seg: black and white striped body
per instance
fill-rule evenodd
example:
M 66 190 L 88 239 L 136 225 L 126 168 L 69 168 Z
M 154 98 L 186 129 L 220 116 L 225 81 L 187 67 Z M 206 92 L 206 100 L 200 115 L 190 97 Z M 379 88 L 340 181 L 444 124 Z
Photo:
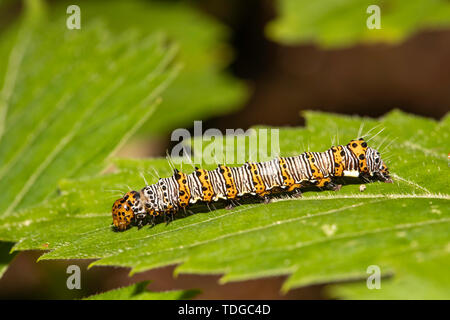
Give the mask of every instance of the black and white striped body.
M 387 168 L 381 159 L 377 151 L 368 147 L 363 139 L 353 140 L 347 145 L 333 147 L 323 152 L 308 152 L 292 157 L 279 157 L 267 162 L 255 163 L 247 163 L 239 167 L 230 167 L 219 165 L 216 169 L 209 171 L 196 168 L 194 172 L 186 175 L 177 170 L 172 177 L 160 179 L 157 183 L 143 188 L 132 207 L 135 216 L 138 221 L 148 215 L 155 216 L 167 213 L 172 213 L 200 201 L 205 202 L 224 200 L 231 200 L 249 195 L 264 197 L 268 194 L 283 191 L 299 190 L 304 187 L 313 185 L 318 187 L 336 190 L 336 184 L 332 181 L 336 177 L 362 177 L 368 180 L 372 177 L 385 182 L 391 182 Z

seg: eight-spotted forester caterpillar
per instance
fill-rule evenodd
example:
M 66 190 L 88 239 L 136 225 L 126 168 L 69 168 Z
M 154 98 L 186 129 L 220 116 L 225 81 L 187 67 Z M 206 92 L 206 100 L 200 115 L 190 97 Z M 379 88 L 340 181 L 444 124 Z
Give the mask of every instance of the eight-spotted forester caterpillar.
M 155 216 L 172 214 L 199 201 L 208 203 L 212 201 L 224 200 L 229 201 L 249 195 L 260 197 L 267 203 L 270 199 L 267 195 L 278 192 L 291 192 L 297 196 L 301 194 L 301 189 L 308 186 L 314 186 L 337 191 L 342 186 L 335 183 L 334 177 L 358 177 L 367 182 L 375 180 L 386 182 L 392 182 L 387 167 L 381 159 L 379 152 L 367 146 L 366 142 L 361 138 L 353 141 L 344 146 L 334 146 L 324 152 L 306 152 L 296 157 L 279 157 L 267 162 L 255 163 L 247 163 L 240 167 L 229 167 L 222 165 L 211 171 L 196 168 L 191 174 L 185 174 L 175 169 L 172 177 L 160 179 L 156 184 L 145 186 L 140 192 L 134 191 L 129 191 L 121 198 L 115 201 L 112 208 L 113 224 L 120 231 L 124 230 L 133 223 L 142 227 L 151 216 L 153 221 Z

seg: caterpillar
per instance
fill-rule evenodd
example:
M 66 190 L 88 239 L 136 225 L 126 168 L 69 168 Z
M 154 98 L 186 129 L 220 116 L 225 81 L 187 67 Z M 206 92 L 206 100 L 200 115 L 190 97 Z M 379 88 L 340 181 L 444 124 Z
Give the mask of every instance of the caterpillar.
M 364 139 L 352 140 L 346 145 L 334 146 L 323 152 L 308 152 L 292 157 L 277 157 L 270 161 L 257 163 L 248 162 L 239 167 L 230 167 L 219 164 L 215 170 L 209 171 L 196 167 L 194 172 L 187 174 L 175 169 L 173 176 L 166 178 L 160 178 L 156 184 L 146 186 L 139 191 L 129 191 L 121 198 L 115 201 L 112 208 L 113 224 L 118 231 L 126 230 L 132 224 L 142 227 L 151 216 L 153 225 L 155 216 L 174 214 L 178 211 L 198 202 L 208 203 L 214 201 L 224 200 L 228 202 L 227 208 L 232 208 L 233 200 L 248 196 L 255 196 L 267 203 L 271 201 L 269 195 L 279 192 L 288 192 L 296 196 L 301 196 L 301 188 L 312 186 L 337 191 L 342 187 L 335 182 L 337 177 L 352 177 L 359 178 L 366 182 L 377 181 L 392 182 L 389 172 L 378 151 L 368 146 Z

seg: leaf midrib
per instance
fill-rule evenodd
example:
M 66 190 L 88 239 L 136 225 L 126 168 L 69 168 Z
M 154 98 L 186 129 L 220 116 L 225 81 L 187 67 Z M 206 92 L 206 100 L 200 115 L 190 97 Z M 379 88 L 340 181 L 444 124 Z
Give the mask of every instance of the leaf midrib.
M 190 244 L 191 245 L 186 245 L 169 248 L 165 250 L 160 250 L 149 253 L 139 254 L 136 255 L 137 257 L 142 256 L 147 256 L 156 254 L 164 252 L 168 252 L 173 251 L 180 249 L 186 249 L 206 244 L 220 240 L 240 235 L 267 229 L 287 223 L 304 220 L 320 216 L 329 215 L 343 211 L 348 209 L 355 208 L 359 206 L 367 204 L 368 203 L 360 203 L 346 206 L 337 209 L 333 209 L 323 212 L 310 215 L 306 215 L 289 219 L 276 221 L 272 223 L 265 225 L 247 229 L 222 235 L 221 236 Z M 244 209 L 239 212 L 246 211 Z M 171 231 L 176 231 L 175 229 Z M 224 216 L 220 216 L 220 218 Z

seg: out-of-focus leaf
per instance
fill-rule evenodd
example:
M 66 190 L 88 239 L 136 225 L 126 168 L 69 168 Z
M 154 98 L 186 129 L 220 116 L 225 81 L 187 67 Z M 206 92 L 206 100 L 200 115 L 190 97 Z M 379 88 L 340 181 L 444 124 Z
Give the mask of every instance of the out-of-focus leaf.
M 306 0 L 277 0 L 279 16 L 267 26 L 267 35 L 272 39 L 285 44 L 316 43 L 325 47 L 343 47 L 352 45 L 356 43 L 367 43 L 382 42 L 395 43 L 403 40 L 420 30 L 446 28 L 450 27 L 450 3 L 445 0 L 413 0 L 409 1 L 399 0 L 343 0 L 339 1 L 329 0 L 310 1 Z M 374 12 L 367 13 L 367 8 L 372 5 L 377 5 L 380 9 L 381 29 L 369 29 L 366 22 Z
M 151 281 L 144 281 L 128 286 L 117 289 L 94 295 L 85 298 L 85 300 L 186 300 L 192 298 L 200 292 L 197 290 L 179 290 L 160 292 L 149 292 L 146 288 Z
M 57 181 L 61 178 L 92 174 L 105 167 L 103 160 L 153 112 L 155 100 L 167 82 L 168 74 L 165 70 L 172 57 L 161 45 L 161 39 L 154 37 L 142 38 L 130 33 L 114 38 L 100 26 L 87 27 L 81 32 L 64 30 L 55 24 L 42 26 L 43 30 L 35 29 L 19 65 L 14 63 L 7 73 L 4 88 L 13 89 L 1 107 L 6 113 L 4 132 L 0 141 L 0 183 L 8 187 L 0 192 L 0 212 L 4 215 L 44 200 L 55 191 Z M 16 61 L 16 51 L 12 51 L 11 60 Z M 16 77 L 11 80 L 9 74 L 16 71 Z
M 164 32 L 169 41 L 175 41 L 179 48 L 177 57 L 183 67 L 182 71 L 162 95 L 163 101 L 155 112 L 155 116 L 148 120 L 139 132 L 154 134 L 169 133 L 173 128 L 189 126 L 193 120 L 204 119 L 228 113 L 240 107 L 246 96 L 246 89 L 243 83 L 234 78 L 224 70 L 228 64 L 232 55 L 231 50 L 226 43 L 228 31 L 223 25 L 193 7 L 182 2 L 146 1 L 139 0 L 123 1 L 95 1 L 91 0 L 77 2 L 80 7 L 83 21 L 88 21 L 100 17 L 108 21 L 107 28 L 119 32 L 125 28 L 134 28 L 145 33 Z M 60 15 L 72 1 L 62 1 L 52 12 L 56 15 Z

